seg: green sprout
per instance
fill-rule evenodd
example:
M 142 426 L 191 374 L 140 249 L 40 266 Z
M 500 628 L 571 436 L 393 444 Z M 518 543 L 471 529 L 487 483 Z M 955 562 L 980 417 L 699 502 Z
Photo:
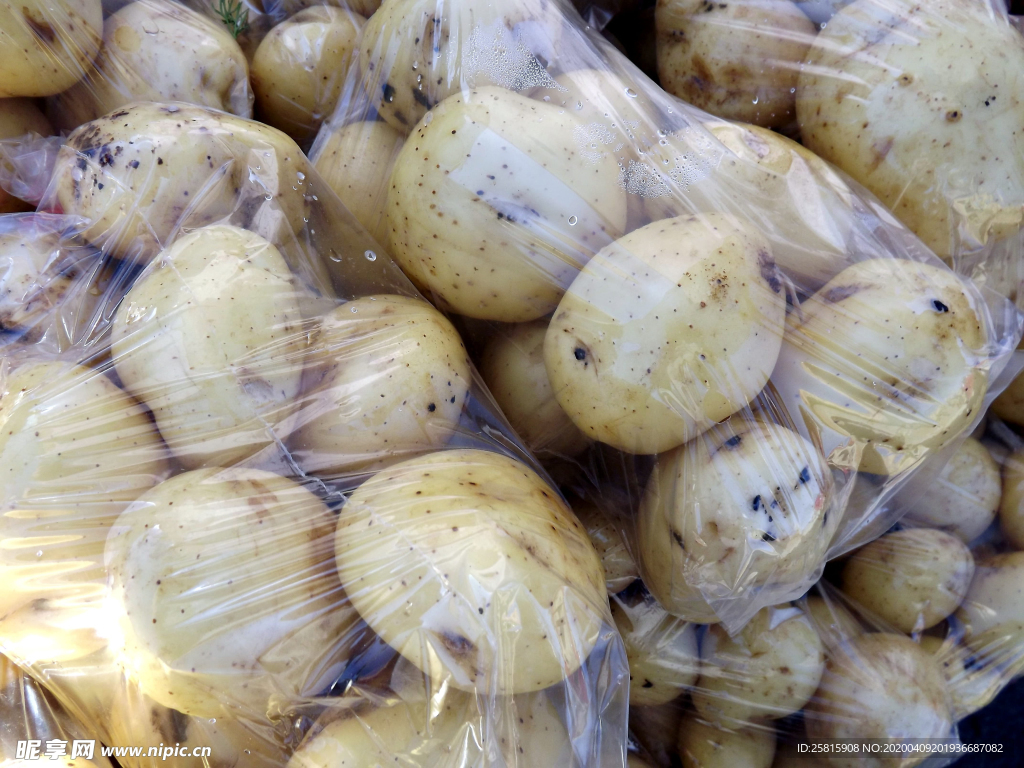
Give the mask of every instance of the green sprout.
M 241 0 L 218 0 L 218 4 L 214 10 L 216 14 L 227 27 L 235 39 L 246 32 L 249 28 L 248 9 L 243 6 Z

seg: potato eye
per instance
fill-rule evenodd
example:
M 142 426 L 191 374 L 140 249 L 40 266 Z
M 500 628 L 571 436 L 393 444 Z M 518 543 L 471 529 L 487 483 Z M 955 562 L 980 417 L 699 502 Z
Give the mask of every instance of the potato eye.
M 586 350 L 580 347 L 576 347 L 574 351 L 574 355 L 576 360 L 581 361 L 585 360 L 587 355 Z
M 742 436 L 736 435 L 727 440 L 724 444 L 725 447 L 730 448 L 734 448 L 739 445 L 742 441 Z
M 949 311 L 948 306 L 936 299 L 931 302 L 933 307 L 937 312 L 944 313 Z

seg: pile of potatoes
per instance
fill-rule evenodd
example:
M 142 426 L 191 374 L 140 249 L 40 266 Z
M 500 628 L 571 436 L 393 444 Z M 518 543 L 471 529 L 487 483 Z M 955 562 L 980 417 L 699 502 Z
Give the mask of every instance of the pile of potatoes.
M 375 0 L 0 0 L 0 342 L 0 669 L 48 700 L 58 728 L 113 745 L 212 747 L 210 758 L 174 755 L 175 766 L 330 768 L 377 765 L 644 768 L 791 765 L 798 741 L 945 738 L 1024 670 L 1024 413 L 1019 380 L 996 399 L 1023 324 L 1014 306 L 1024 181 L 1018 132 L 1024 42 L 1006 21 L 960 0 L 921 3 L 658 0 L 649 45 L 666 95 L 556 1 Z

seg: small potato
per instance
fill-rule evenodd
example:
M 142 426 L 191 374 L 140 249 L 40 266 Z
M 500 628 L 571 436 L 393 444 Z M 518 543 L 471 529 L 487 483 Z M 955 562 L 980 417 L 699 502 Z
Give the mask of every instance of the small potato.
M 470 360 L 456 330 L 445 317 L 422 299 L 391 295 L 366 296 L 343 304 L 323 318 L 311 348 L 303 378 L 303 394 L 297 411 L 286 432 L 298 431 L 289 441 L 291 452 L 301 468 L 308 473 L 340 473 L 377 468 L 441 447 L 451 438 L 464 408 L 472 378 Z
M 603 145 L 587 138 L 584 122 L 568 111 L 501 88 L 490 86 L 452 96 L 431 110 L 431 118 L 420 123 L 404 145 L 394 165 L 387 200 L 386 222 L 390 251 L 412 280 L 440 307 L 475 318 L 514 322 L 536 320 L 554 309 L 566 288 L 594 253 L 623 233 L 626 222 L 626 193 L 619 185 L 620 165 Z
M 830 655 L 817 692 L 806 708 L 805 721 L 808 735 L 813 742 L 837 739 L 869 739 L 895 741 L 906 739 L 937 739 L 950 737 L 953 724 L 944 677 L 935 658 L 907 637 L 894 634 L 868 633 L 837 649 Z M 917 753 L 911 758 L 859 755 L 848 756 L 832 755 L 829 763 L 836 768 L 878 768 L 882 766 L 910 766 L 925 758 Z
M 1024 450 L 1018 450 L 1009 455 L 1006 459 L 1002 469 L 1002 495 L 999 507 L 999 522 L 1002 533 L 1013 547 L 1018 550 L 1024 550 Z
M 918 633 L 933 626 L 954 612 L 964 598 L 974 573 L 974 559 L 969 549 L 961 540 L 945 532 L 932 529 L 906 529 L 887 534 L 856 551 L 846 562 L 842 574 L 842 591 L 855 603 L 902 632 Z
M 936 658 L 946 680 L 953 717 L 958 721 L 976 712 L 989 704 L 1008 680 L 1001 674 L 997 665 L 988 663 L 967 646 L 946 641 L 938 637 L 924 636 L 919 639 L 921 647 Z
M 659 458 L 644 494 L 638 519 L 637 537 L 640 571 L 646 585 L 668 611 L 691 621 L 706 623 L 719 621 L 718 611 L 754 601 L 770 604 L 798 597 L 813 583 L 840 517 L 834 508 L 832 475 L 814 445 L 788 429 L 768 422 L 754 422 L 735 417 L 679 448 Z
M 0 141 L 20 138 L 30 134 L 35 134 L 46 137 L 54 133 L 53 127 L 32 100 L 25 98 L 0 99 Z M 0 187 L 0 214 L 14 213 L 33 210 L 36 206 L 15 197 Z M 0 156 L 0 173 L 8 174 L 15 172 L 6 159 Z
M 963 433 L 981 407 L 987 385 L 987 362 L 983 351 L 988 337 L 980 295 L 952 272 L 923 263 L 894 259 L 871 259 L 845 269 L 788 317 L 780 356 L 771 380 L 782 403 L 807 433 L 819 436 L 827 459 L 834 467 L 883 475 L 896 475 L 913 467 Z
M 149 406 L 164 437 L 177 460 L 188 468 L 231 465 L 275 442 L 275 429 L 292 411 L 299 392 L 306 347 L 299 306 L 301 294 L 278 249 L 255 233 L 224 225 L 203 228 L 179 239 L 157 258 L 133 286 L 119 306 L 112 327 L 112 355 L 117 373 L 126 388 Z
M 658 0 L 655 13 L 658 75 L 661 85 L 670 93 L 714 115 L 767 127 L 782 127 L 792 122 L 795 115 L 795 89 L 802 61 L 817 32 L 813 22 L 790 0 L 731 0 L 727 3 L 715 3 L 710 0 Z
M 629 706 L 655 706 L 671 702 L 696 681 L 699 668 L 697 626 L 668 614 L 645 589 L 636 593 L 626 593 L 611 599 L 612 617 L 625 645 L 630 677 Z
M 124 635 L 121 656 L 144 693 L 158 703 L 190 715 L 212 718 L 238 716 L 264 722 L 271 698 L 315 695 L 332 682 L 347 659 L 346 636 L 358 618 L 345 599 L 330 558 L 334 516 L 312 492 L 268 471 L 211 468 L 180 474 L 145 493 L 120 516 L 110 532 L 106 550 L 118 620 Z
M 776 735 L 773 726 L 767 725 L 736 729 L 719 728 L 691 715 L 686 715 L 679 729 L 678 746 L 684 768 L 769 768 L 772 764 L 776 746 Z
M 366 19 L 359 14 L 329 6 L 317 6 L 301 11 L 272 29 L 259 45 L 252 60 L 252 80 L 257 112 L 261 120 L 283 131 L 300 143 L 314 138 L 324 120 L 332 115 L 340 97 Z
M 906 519 L 946 531 L 969 543 L 986 530 L 995 517 L 1002 495 L 999 466 L 984 445 L 974 438 L 968 437 L 951 457 L 939 475 L 931 480 L 923 492 L 915 493 L 910 501 Z
M 501 330 L 493 335 L 483 353 L 480 369 L 483 379 L 509 422 L 531 451 L 538 455 L 551 454 L 570 457 L 580 454 L 590 445 L 590 441 L 576 426 L 561 408 L 552 389 L 544 359 L 544 344 L 547 322 L 521 323 Z
M 24 96 L 29 97 L 48 96 L 67 89 L 85 75 L 100 49 L 103 25 L 101 0 L 0 0 L 0 49 L 5 53 L 0 59 L 0 98 Z
M 385 122 L 379 120 L 355 122 L 330 131 L 326 138 L 315 145 L 311 159 L 316 169 L 324 181 L 341 199 L 345 206 L 366 229 L 382 244 L 386 239 L 386 229 L 384 225 L 384 203 L 395 160 L 405 140 L 405 136 Z
M 789 604 L 762 609 L 732 638 L 719 623 L 710 627 L 701 644 L 700 677 L 692 693 L 692 700 L 699 715 L 710 722 L 741 727 L 747 722 L 785 717 L 801 709 L 811 698 L 818 686 L 825 664 L 823 644 L 811 621 L 800 609 Z
M 280 233 L 303 228 L 307 210 L 305 195 L 312 166 L 290 138 L 268 126 L 201 107 L 182 104 L 137 103 L 77 128 L 67 139 L 59 152 L 51 182 L 52 200 L 44 202 L 66 214 L 84 217 L 91 225 L 82 233 L 91 243 L 120 258 L 133 257 L 144 263 L 169 244 L 180 228 L 194 229 L 230 217 L 231 221 L 277 242 Z
M 169 474 L 165 450 L 145 408 L 101 374 L 86 368 L 59 362 L 28 362 L 6 369 L 0 380 L 0 499 L 0 625 L 5 650 L 23 649 L 28 659 L 68 660 L 88 655 L 106 645 L 107 622 L 102 611 L 107 586 L 102 552 L 109 527 L 130 502 Z
M 505 694 L 535 691 L 553 685 L 576 671 L 594 645 L 608 612 L 602 565 L 583 528 L 553 490 L 525 465 L 499 454 L 469 449 L 438 452 L 397 464 L 371 478 L 353 493 L 339 516 L 336 543 L 337 568 L 347 594 L 366 622 L 388 643 L 436 681 L 448 677 L 456 688 Z M 516 615 L 514 633 L 503 629 L 510 615 Z
M 799 603 L 820 636 L 830 648 L 856 638 L 863 634 L 866 630 L 853 613 L 836 597 L 825 598 L 812 595 Z
M 584 501 L 574 505 L 573 510 L 579 520 L 584 526 L 602 561 L 608 594 L 615 595 L 627 588 L 638 578 L 637 566 L 624 541 L 618 526 L 598 505 L 590 501 Z
M 998 666 L 1012 676 L 1024 673 L 1024 552 L 1011 552 L 996 555 L 978 562 L 974 578 L 956 616 L 965 625 L 968 646 L 985 664 Z
M 104 44 L 93 70 L 73 87 L 49 100 L 48 112 L 57 127 L 70 131 L 134 101 L 180 101 L 213 108 L 245 117 L 252 117 L 252 97 L 248 83 L 249 71 L 244 53 L 223 24 L 171 0 L 137 0 L 109 16 L 104 23 Z
M 670 450 L 693 438 L 748 404 L 763 388 L 775 363 L 781 341 L 786 302 L 770 247 L 754 228 L 717 213 L 659 221 L 630 233 L 599 252 L 582 270 L 558 305 L 547 332 L 544 354 L 549 377 L 559 404 L 584 434 L 628 453 L 651 454 Z

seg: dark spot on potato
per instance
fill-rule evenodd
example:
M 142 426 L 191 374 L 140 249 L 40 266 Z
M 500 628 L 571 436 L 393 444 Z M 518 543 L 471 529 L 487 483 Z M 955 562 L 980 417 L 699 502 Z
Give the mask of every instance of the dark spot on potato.
M 389 84 L 390 83 L 385 83 L 382 87 L 382 93 L 383 99 L 385 103 L 391 103 L 394 101 L 395 91 L 394 87 Z
M 759 495 L 754 497 L 752 504 L 752 510 L 756 511 L 763 508 L 761 496 Z
M 424 93 L 418 89 L 413 91 L 413 97 L 415 101 L 428 110 L 432 108 L 434 105 Z
M 942 302 L 936 299 L 932 301 L 932 306 L 936 311 L 941 313 L 945 313 L 949 311 L 949 307 Z
M 430 403 L 426 409 L 430 412 L 435 412 L 436 410 L 436 404 L 432 403 Z
M 742 436 L 736 435 L 732 437 L 725 441 L 724 445 L 726 448 L 733 449 L 741 444 L 742 440 Z
M 824 300 L 830 303 L 837 303 L 845 300 L 856 294 L 861 290 L 861 286 L 852 283 L 852 285 L 838 286 L 831 289 L 824 294 Z
M 25 22 L 35 36 L 42 41 L 50 46 L 54 44 L 56 40 L 56 33 L 53 27 L 47 19 L 37 19 L 27 7 L 23 7 L 22 12 Z
M 678 546 L 685 550 L 685 544 L 683 539 L 681 535 L 678 531 L 673 530 L 672 533 L 673 538 Z
M 951 110 L 946 112 L 945 119 L 949 122 L 958 122 L 962 116 L 962 112 L 958 110 Z
M 892 148 L 894 143 L 894 137 L 889 137 L 881 142 L 876 142 L 871 146 L 874 153 L 872 160 L 868 167 L 868 172 L 874 172 L 885 159 Z
M 758 264 L 762 278 L 767 282 L 769 286 L 775 293 L 779 293 L 782 289 L 782 285 L 774 259 L 769 252 L 762 250 L 758 254 Z
M 766 542 L 772 542 L 776 541 L 776 537 L 768 532 L 764 532 L 762 536 L 762 540 Z
M 811 478 L 809 467 L 805 466 L 801 471 L 799 477 L 799 481 L 801 484 L 805 484 L 809 482 Z
M 580 347 L 574 348 L 574 356 L 577 361 L 582 361 L 586 359 L 587 355 L 586 350 Z
M 475 651 L 475 646 L 469 639 L 457 634 L 449 632 L 444 632 L 441 638 L 444 645 L 453 655 L 460 656 L 465 656 Z

